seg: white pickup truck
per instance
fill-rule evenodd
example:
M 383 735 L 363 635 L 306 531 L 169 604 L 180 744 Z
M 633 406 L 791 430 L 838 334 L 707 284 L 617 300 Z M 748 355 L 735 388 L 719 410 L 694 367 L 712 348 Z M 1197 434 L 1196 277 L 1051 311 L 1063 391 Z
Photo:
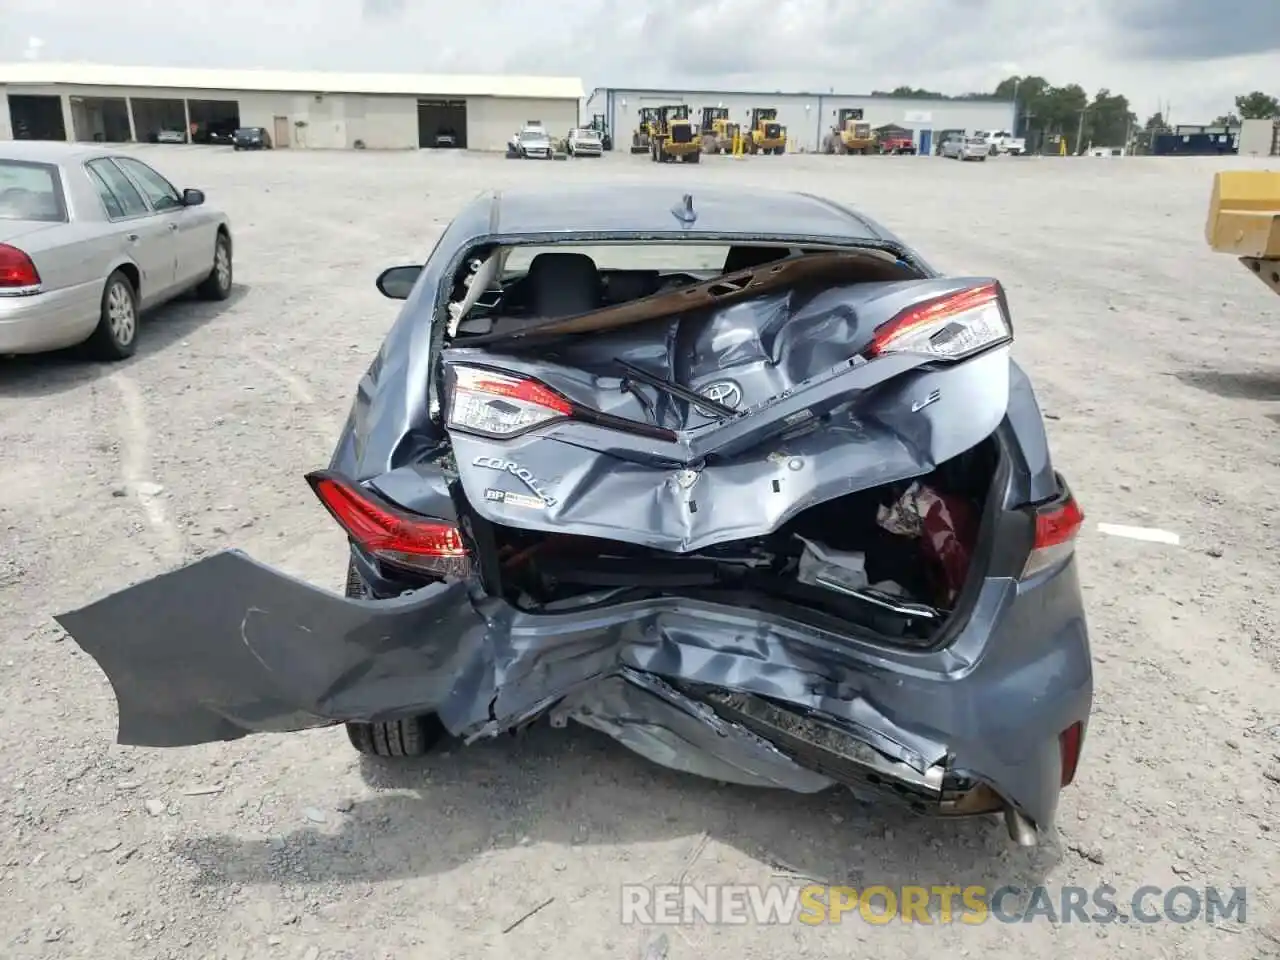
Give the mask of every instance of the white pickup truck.
M 976 131 L 974 136 L 984 139 L 988 143 L 991 155 L 1006 154 L 1013 156 L 1022 156 L 1026 151 L 1025 138 L 1013 136 L 1009 131 Z

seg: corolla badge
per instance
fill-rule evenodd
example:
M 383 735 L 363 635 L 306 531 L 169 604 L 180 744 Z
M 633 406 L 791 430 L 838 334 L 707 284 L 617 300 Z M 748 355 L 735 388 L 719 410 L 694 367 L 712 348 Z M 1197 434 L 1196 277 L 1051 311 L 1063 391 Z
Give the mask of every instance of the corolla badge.
M 527 469 L 512 461 L 494 457 L 478 456 L 473 461 L 474 466 L 508 473 L 517 478 L 536 495 L 549 507 L 555 506 L 558 502 L 556 498 L 546 493 L 542 488 L 542 483 Z
M 704 388 L 701 393 L 706 399 L 719 403 L 731 409 L 736 409 L 742 401 L 742 390 L 736 382 L 731 380 L 716 381 Z

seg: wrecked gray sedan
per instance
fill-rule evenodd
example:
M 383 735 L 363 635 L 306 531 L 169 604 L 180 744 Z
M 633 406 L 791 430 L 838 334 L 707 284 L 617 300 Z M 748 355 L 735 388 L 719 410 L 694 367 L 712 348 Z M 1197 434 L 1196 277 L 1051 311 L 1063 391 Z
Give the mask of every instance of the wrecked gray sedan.
M 940 815 L 1002 813 L 1015 841 L 1030 844 L 1053 822 L 1060 792 L 1075 777 L 1093 696 L 1089 643 L 1072 544 L 1084 517 L 1051 459 L 1032 386 L 1009 354 L 1013 331 L 1006 295 L 996 279 L 942 276 L 879 224 L 809 195 L 617 185 L 483 195 L 461 211 L 423 265 L 391 268 L 377 286 L 405 306 L 363 379 L 329 467 L 306 478 L 352 546 L 345 598 L 300 582 L 234 551 L 213 555 L 58 618 L 107 674 L 118 700 L 120 743 L 174 747 L 344 722 L 358 751 L 383 756 L 419 755 L 443 740 L 493 737 L 539 721 L 590 725 L 659 764 L 723 781 L 812 792 L 838 785 Z

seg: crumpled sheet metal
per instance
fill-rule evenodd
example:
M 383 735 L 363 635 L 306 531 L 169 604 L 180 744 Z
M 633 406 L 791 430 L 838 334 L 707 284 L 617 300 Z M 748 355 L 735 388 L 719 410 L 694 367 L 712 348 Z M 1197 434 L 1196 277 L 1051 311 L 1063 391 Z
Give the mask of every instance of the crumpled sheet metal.
M 618 676 L 607 677 L 562 700 L 550 713 L 554 725 L 569 719 L 602 732 L 652 762 L 677 771 L 719 781 L 754 787 L 783 788 L 802 793 L 815 793 L 835 785 L 832 779 L 800 766 L 767 741 L 741 727 L 720 719 L 710 707 L 692 700 L 652 676 L 623 668 Z
M 252 732 L 298 730 L 346 720 L 388 720 L 436 711 L 450 732 L 465 737 L 498 733 L 538 714 L 560 696 L 581 703 L 609 692 L 586 693 L 606 678 L 642 674 L 757 694 L 842 719 L 876 748 L 922 772 L 947 755 L 945 745 L 899 725 L 875 705 L 873 690 L 887 681 L 841 657 L 834 639 L 827 651 L 820 636 L 754 613 L 736 614 L 721 606 L 680 601 L 619 604 L 600 610 L 544 615 L 527 615 L 489 597 L 473 597 L 467 582 L 433 586 L 393 600 L 368 601 L 340 597 L 268 568 L 236 550 L 210 556 L 56 618 L 105 672 L 117 694 L 120 743 L 150 746 L 181 746 L 236 738 Z M 753 775 L 777 766 L 775 759 L 743 748 Z M 683 716 L 668 742 L 697 740 Z M 744 760 L 717 754 L 730 767 Z M 616 730 L 626 716 L 612 718 Z

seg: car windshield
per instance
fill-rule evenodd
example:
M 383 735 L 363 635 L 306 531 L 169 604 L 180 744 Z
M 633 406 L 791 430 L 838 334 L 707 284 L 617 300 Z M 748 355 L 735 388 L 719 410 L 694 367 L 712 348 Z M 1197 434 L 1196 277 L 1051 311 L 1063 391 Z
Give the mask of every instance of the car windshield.
M 587 128 L 578 128 L 573 131 L 573 137 L 589 139 L 596 136 L 595 131 Z
M 986 142 L 984 138 L 980 136 L 973 137 L 969 137 L 967 143 L 975 145 L 982 145 Z
M 519 135 L 520 140 L 525 141 L 538 141 L 547 139 L 545 132 L 538 130 L 524 130 Z
M 20 161 L 0 160 L 0 219 L 48 222 L 64 222 L 66 217 L 61 181 L 54 165 Z
M 261 131 L 261 128 L 240 128 L 235 131 L 236 136 L 251 136 L 260 135 Z

